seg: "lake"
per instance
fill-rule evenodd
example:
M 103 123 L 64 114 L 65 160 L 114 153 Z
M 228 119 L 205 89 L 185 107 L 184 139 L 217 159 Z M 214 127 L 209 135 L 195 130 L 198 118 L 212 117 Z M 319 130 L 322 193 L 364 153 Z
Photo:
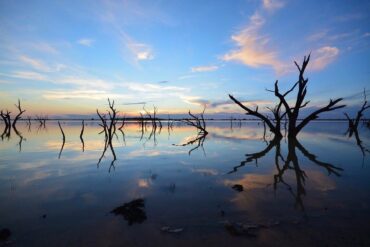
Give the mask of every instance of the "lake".
M 370 154 L 365 150 L 370 144 L 370 130 L 363 125 L 359 130 L 363 150 L 353 137 L 345 136 L 347 122 L 312 122 L 298 135 L 298 142 L 284 138 L 277 142 L 268 132 L 265 137 L 263 125 L 256 122 L 208 122 L 208 134 L 205 138 L 188 145 L 197 135 L 196 128 L 177 123 L 170 129 L 164 121 L 163 128 L 152 134 L 150 127 L 143 133 L 138 123 L 127 123 L 121 131 L 116 131 L 112 144 L 115 160 L 110 146 L 105 149 L 104 133 L 99 134 L 102 128 L 95 122 L 86 122 L 82 143 L 80 139 L 81 121 L 61 121 L 65 136 L 65 144 L 57 122 L 47 121 L 45 128 L 34 121 L 29 128 L 24 121 L 17 124 L 23 140 L 13 131 L 10 137 L 3 136 L 0 145 L 0 227 L 9 229 L 12 234 L 8 240 L 0 243 L 7 246 L 247 246 L 370 246 Z

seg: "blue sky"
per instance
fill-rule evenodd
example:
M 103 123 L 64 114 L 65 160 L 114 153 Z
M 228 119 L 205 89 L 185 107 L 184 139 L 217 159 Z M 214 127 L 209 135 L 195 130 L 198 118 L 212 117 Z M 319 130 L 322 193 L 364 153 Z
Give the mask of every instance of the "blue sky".
M 106 98 L 115 99 L 119 110 L 133 116 L 140 111 L 144 101 L 149 110 L 154 104 L 162 114 L 184 113 L 189 110 L 200 111 L 205 103 L 209 113 L 242 112 L 228 100 L 228 92 L 250 105 L 268 106 L 275 100 L 273 95 L 264 90 L 272 87 L 275 80 L 279 79 L 282 88 L 288 88 L 298 77 L 293 61 L 301 61 L 303 56 L 311 52 L 313 58 L 306 74 L 310 79 L 308 98 L 313 106 L 324 104 L 329 98 L 344 97 L 347 105 L 356 105 L 362 100 L 361 91 L 370 84 L 370 1 L 301 1 L 297 0 L 171 1 L 20 1 L 0 0 L 0 86 L 1 108 L 13 110 L 15 101 L 20 98 L 28 114 L 87 114 L 106 107 Z

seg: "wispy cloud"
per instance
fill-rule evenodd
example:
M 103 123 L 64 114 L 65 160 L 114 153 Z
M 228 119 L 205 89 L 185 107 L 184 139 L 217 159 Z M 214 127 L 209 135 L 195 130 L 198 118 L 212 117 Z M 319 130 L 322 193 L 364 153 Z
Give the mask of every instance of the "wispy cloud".
M 47 91 L 43 92 L 42 97 L 47 99 L 56 100 L 65 99 L 63 100 L 72 99 L 80 99 L 99 100 L 103 100 L 108 98 L 119 99 L 132 99 L 132 95 L 117 94 L 105 91 L 91 90 L 72 90 L 64 91 L 60 90 L 57 90 L 53 91 Z
M 249 25 L 248 23 L 247 27 L 231 37 L 238 47 L 238 48 L 231 51 L 223 56 L 223 60 L 228 61 L 237 61 L 251 67 L 258 68 L 262 66 L 268 66 L 273 68 L 279 74 L 283 73 L 286 69 L 286 64 L 279 60 L 277 56 L 278 52 L 269 47 L 269 42 L 270 38 L 266 35 L 260 34 L 260 30 L 265 23 L 265 19 L 256 11 L 250 18 Z
M 249 101 L 245 100 L 241 100 L 241 103 L 249 107 L 262 106 L 267 106 L 274 103 L 272 102 L 274 101 L 266 100 L 251 100 Z M 221 107 L 220 108 L 226 107 L 235 106 L 235 103 L 230 100 L 223 100 L 219 101 L 213 101 L 210 105 L 210 107 L 215 108 Z
M 339 53 L 339 49 L 335 47 L 328 46 L 324 46 L 314 51 L 312 55 L 313 58 L 309 66 L 310 69 L 315 70 L 321 70 L 331 63 L 338 57 Z
M 327 36 L 328 31 L 326 30 L 321 30 L 323 31 L 319 31 L 312 34 L 307 37 L 307 41 L 314 42 L 319 41 L 323 39 Z
M 95 41 L 95 40 L 87 38 L 83 38 L 81 39 L 80 39 L 76 42 L 79 44 L 84 46 L 91 47 Z
M 193 67 L 191 68 L 191 72 L 206 72 L 215 71 L 219 69 L 219 67 L 214 65 L 210 65 L 212 66 L 199 66 Z
M 58 49 L 54 46 L 46 42 L 39 42 L 35 43 L 30 43 L 29 47 L 30 46 L 33 49 L 44 53 L 51 54 L 57 54 L 59 53 Z
M 343 15 L 339 16 L 338 16 L 334 19 L 339 22 L 345 22 L 350 21 L 359 20 L 365 17 L 366 16 L 361 13 L 357 13 L 353 12 L 351 13 L 347 13 Z
M 40 59 L 30 57 L 25 55 L 21 55 L 19 58 L 19 59 L 22 63 L 27 65 L 31 67 L 33 69 L 37 70 L 41 72 L 55 72 L 60 71 L 66 68 L 66 65 L 58 63 L 58 64 L 47 65 L 45 62 Z
M 202 99 L 201 97 L 195 96 L 182 96 L 181 98 L 185 103 L 197 105 L 203 106 L 207 106 L 211 103 L 210 102 L 209 100 Z
M 67 77 L 63 77 L 55 79 L 55 83 L 62 84 L 71 84 L 78 87 L 82 89 L 92 89 L 90 88 L 97 89 L 103 89 L 108 90 L 106 89 L 111 89 L 114 87 L 115 83 L 110 81 L 98 78 L 93 77 L 73 76 L 69 76 Z
M 81 75 L 67 76 L 61 76 L 57 74 L 44 73 L 40 73 L 32 71 L 14 71 L 8 74 L 0 74 L 7 77 L 19 78 L 27 80 L 31 80 L 47 82 L 54 84 L 65 84 L 70 85 L 81 90 L 89 90 L 93 89 L 100 90 L 109 90 L 113 88 L 117 83 L 110 81 L 94 77 L 86 77 Z
M 7 76 L 11 77 L 24 79 L 29 80 L 46 81 L 47 79 L 48 78 L 44 75 L 36 72 L 30 71 L 15 71 L 10 74 Z
M 129 89 L 133 91 L 143 92 L 150 93 L 154 93 L 177 92 L 186 92 L 190 90 L 188 88 L 173 86 L 164 86 L 156 84 L 144 83 L 128 83 L 124 85 Z
M 262 0 L 263 4 L 263 8 L 265 8 L 267 10 L 272 11 L 283 7 L 286 4 L 282 1 L 278 0 Z
M 148 103 L 147 101 L 143 101 L 141 102 L 135 102 L 123 103 L 120 105 L 144 105 Z
M 48 66 L 40 60 L 36 59 L 23 55 L 19 57 L 20 61 L 21 61 L 26 64 L 29 65 L 35 69 L 38 70 L 45 72 L 49 72 L 50 70 L 49 66 Z
M 183 80 L 193 78 L 197 76 L 193 74 L 188 74 L 190 75 L 183 75 L 178 77 L 177 79 L 179 80 Z
M 132 37 L 126 30 L 124 23 L 125 23 L 125 16 L 133 15 L 131 8 L 132 4 L 128 2 L 124 2 L 123 4 L 119 4 L 105 0 L 104 5 L 104 10 L 101 15 L 101 19 L 108 25 L 107 27 L 112 30 L 114 35 L 120 43 L 123 54 L 125 60 L 127 55 L 131 56 L 135 64 L 138 62 L 143 61 L 150 60 L 154 59 L 154 53 L 152 48 L 150 45 L 143 42 L 139 42 Z M 142 8 L 133 14 L 136 16 L 142 18 L 146 16 L 145 15 Z M 117 11 L 119 10 L 123 12 L 123 13 Z M 134 3 L 133 6 L 137 6 Z M 129 53 L 128 55 L 127 50 Z

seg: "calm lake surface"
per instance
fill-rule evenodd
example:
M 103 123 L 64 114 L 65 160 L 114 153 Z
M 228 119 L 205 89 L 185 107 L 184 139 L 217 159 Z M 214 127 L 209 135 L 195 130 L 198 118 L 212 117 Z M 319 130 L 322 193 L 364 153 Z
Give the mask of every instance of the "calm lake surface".
M 267 141 L 263 140 L 263 126 L 255 122 L 235 122 L 231 128 L 230 122 L 208 122 L 208 132 L 202 147 L 187 153 L 198 144 L 180 146 L 196 137 L 197 131 L 193 128 L 177 124 L 169 132 L 165 121 L 160 133 L 150 136 L 150 129 L 142 136 L 140 125 L 131 122 L 124 127 L 124 136 L 119 130 L 112 143 L 117 158 L 114 162 L 109 146 L 99 164 L 105 144 L 101 128 L 96 122 L 86 122 L 83 147 L 80 138 L 81 122 L 61 122 L 66 138 L 62 151 L 63 139 L 57 123 L 48 121 L 45 129 L 32 122 L 30 129 L 24 121 L 17 126 L 24 139 L 19 147 L 20 137 L 13 131 L 10 138 L 4 137 L 0 144 L 0 228 L 8 228 L 13 233 L 7 242 L 0 242 L 0 246 L 252 246 L 370 246 L 370 153 L 364 156 L 354 137 L 345 137 L 347 122 L 313 122 L 300 134 L 296 143 L 283 139 L 279 142 L 270 142 L 272 137 L 267 133 Z M 370 146 L 370 130 L 361 125 L 360 137 L 365 148 Z M 117 215 L 110 212 L 125 204 L 129 215 Z M 134 199 L 141 199 L 139 208 L 129 207 Z M 288 164 L 283 163 L 289 159 L 293 161 Z M 245 155 L 256 153 L 253 157 Z

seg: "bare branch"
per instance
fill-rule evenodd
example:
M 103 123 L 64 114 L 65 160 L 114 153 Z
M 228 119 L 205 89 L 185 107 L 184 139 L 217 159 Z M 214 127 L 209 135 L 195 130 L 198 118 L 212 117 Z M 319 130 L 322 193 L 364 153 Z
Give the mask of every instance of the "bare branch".
M 239 101 L 231 95 L 229 94 L 230 99 L 236 103 L 238 105 L 248 113 L 245 114 L 254 116 L 262 120 L 269 126 L 270 130 L 276 134 L 277 134 L 279 130 L 277 130 L 270 120 L 265 116 L 258 112 L 258 108 L 254 111 L 249 108 L 248 107 L 244 105 Z
M 330 102 L 326 106 L 319 109 L 313 112 L 309 115 L 297 126 L 295 131 L 296 131 L 295 135 L 299 133 L 309 122 L 318 118 L 318 115 L 324 112 L 328 112 L 331 111 L 345 107 L 345 105 L 334 106 L 338 103 L 344 99 L 340 98 L 335 100 L 330 100 Z
M 22 110 L 20 101 L 18 98 L 18 106 L 16 103 L 15 105 L 17 108 L 19 112 L 16 116 L 13 121 L 13 125 L 12 123 L 13 128 L 14 128 L 18 120 L 21 119 L 21 115 L 26 111 L 24 110 Z

